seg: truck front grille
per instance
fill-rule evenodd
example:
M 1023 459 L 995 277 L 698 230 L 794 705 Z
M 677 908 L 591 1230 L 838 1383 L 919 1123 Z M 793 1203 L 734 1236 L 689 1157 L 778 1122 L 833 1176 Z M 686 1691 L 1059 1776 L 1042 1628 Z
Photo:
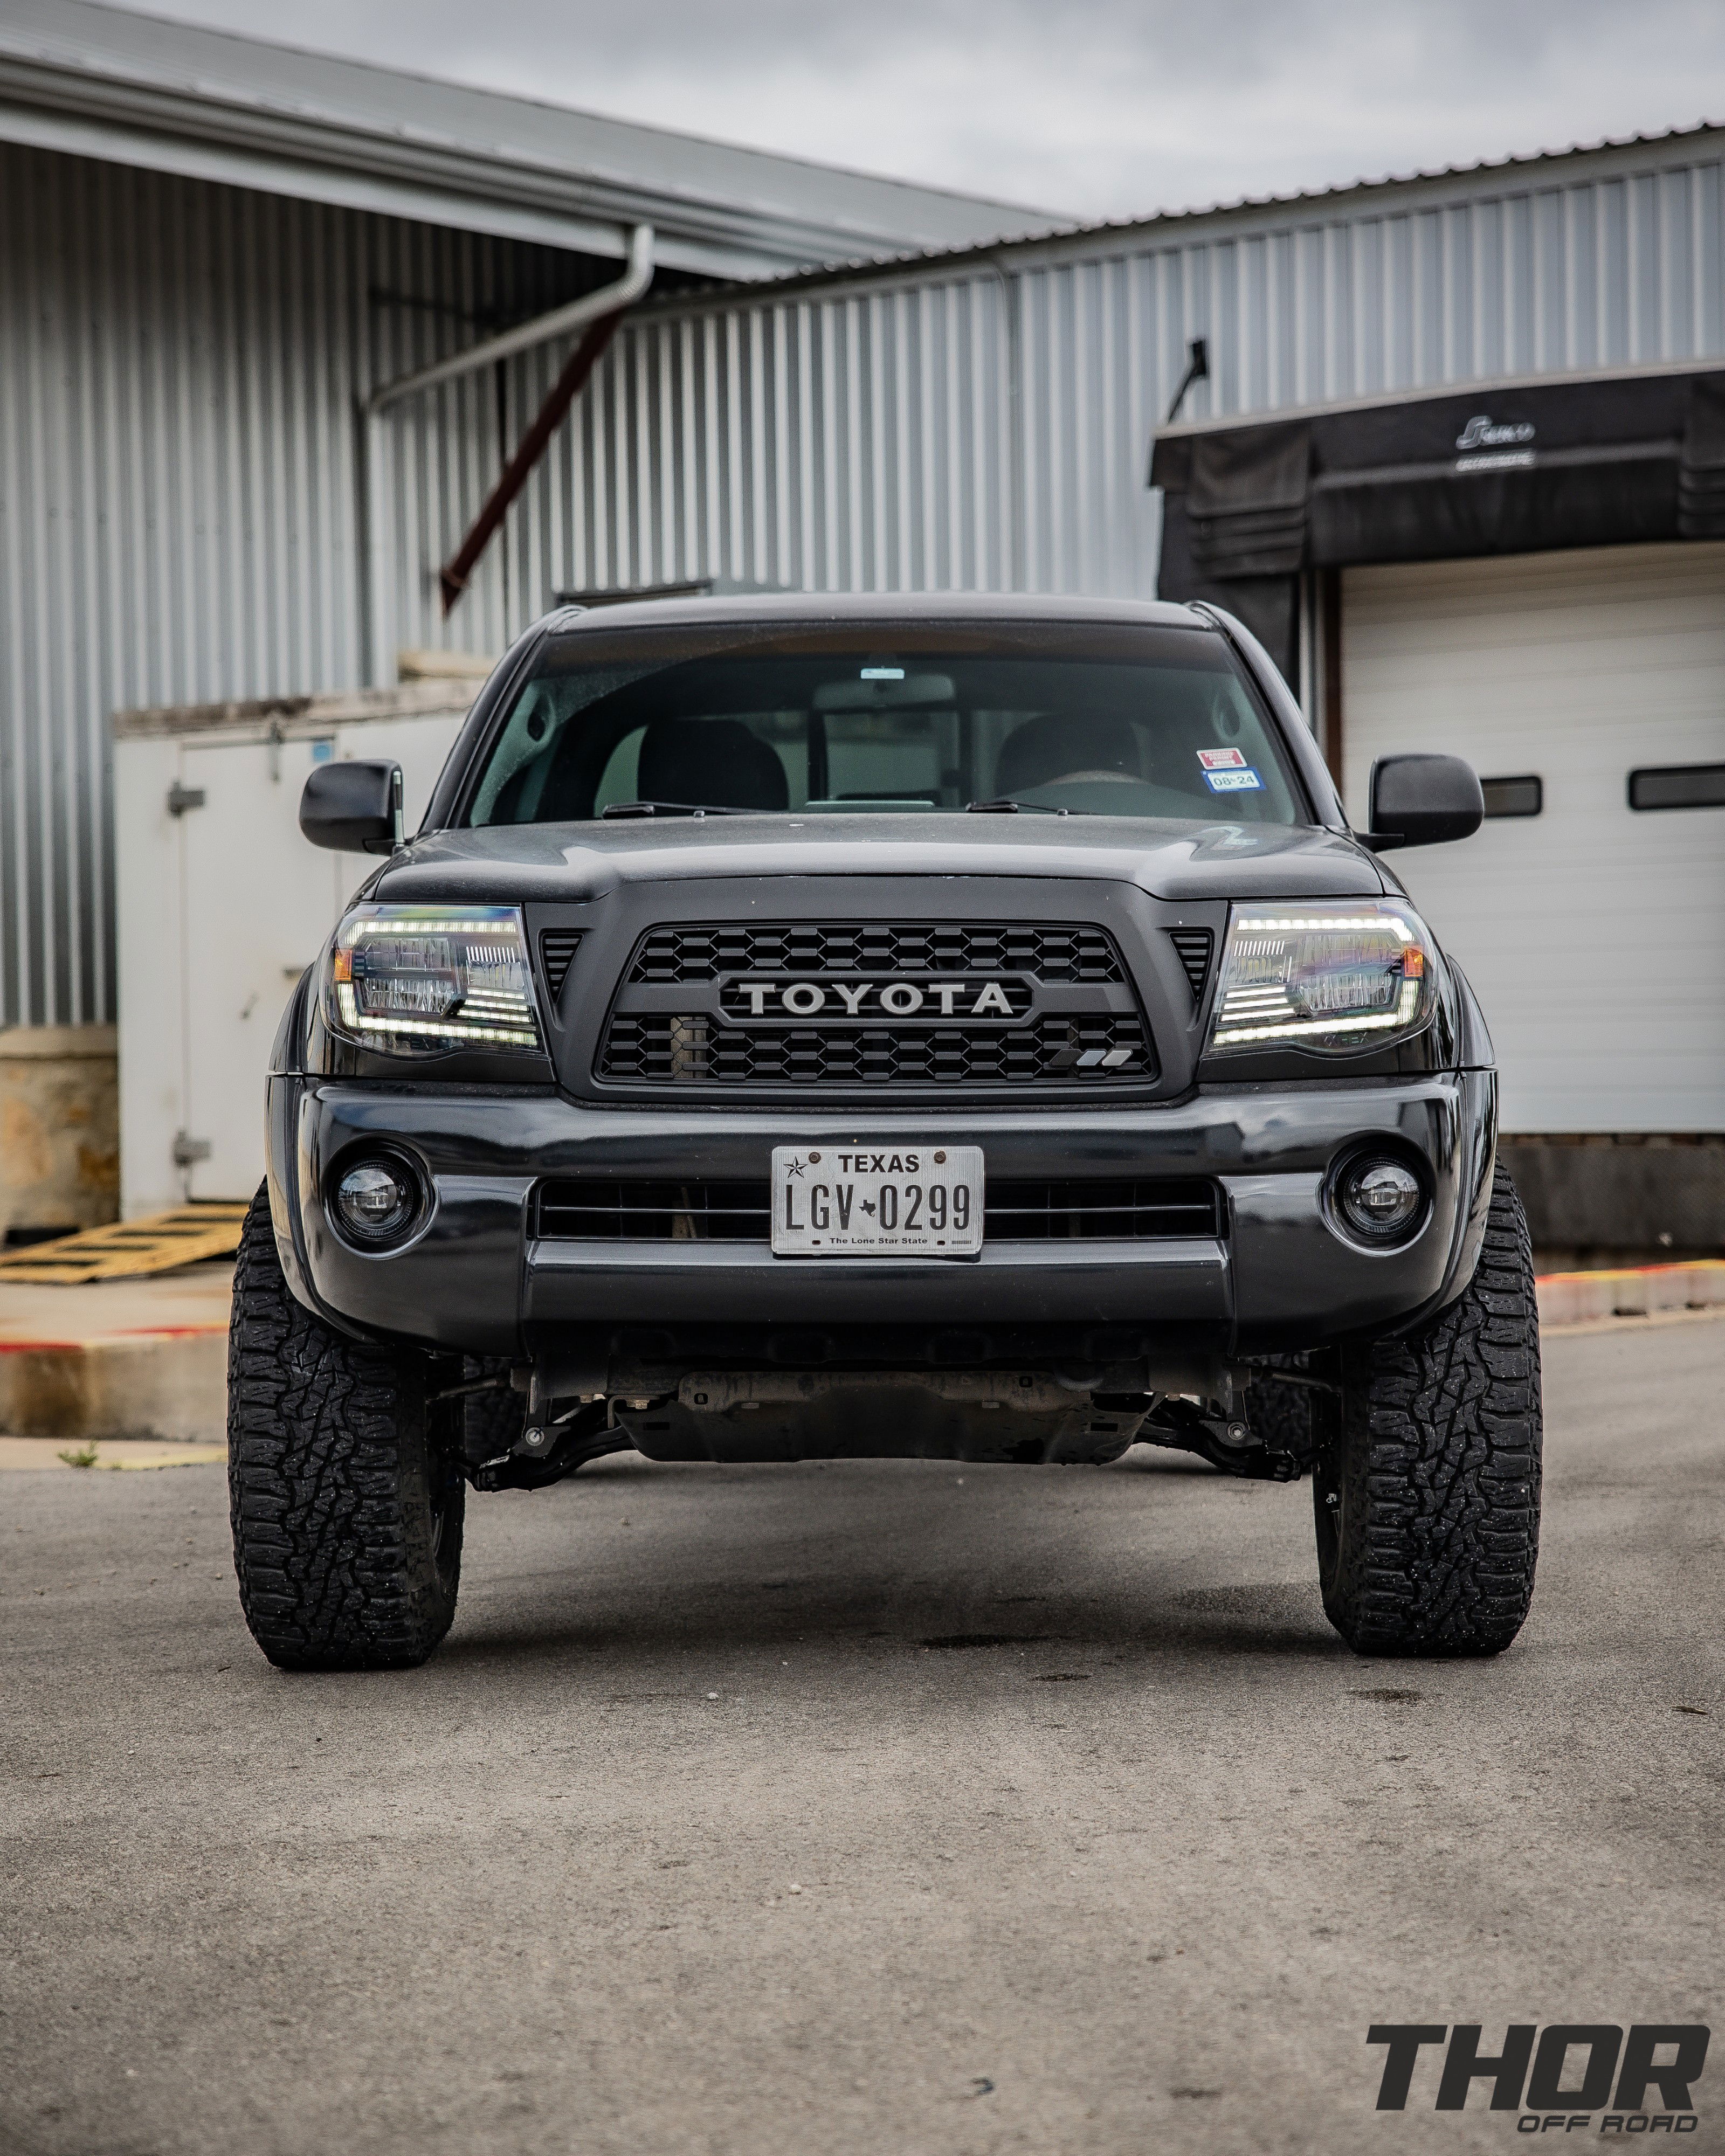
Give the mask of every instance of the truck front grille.
M 570 967 L 584 932 L 579 929 L 547 929 L 542 932 L 540 941 L 542 963 L 547 991 L 553 1004 L 560 995 Z
M 538 1192 L 536 1233 L 542 1239 L 558 1240 L 643 1241 L 715 1240 L 763 1242 L 770 1239 L 770 1184 L 765 1182 L 579 1179 L 545 1183 Z
M 643 940 L 627 978 L 630 983 L 708 983 L 734 974 L 817 978 L 834 975 L 888 978 L 925 973 L 968 975 L 1026 974 L 1050 983 L 1120 983 L 1127 978 L 1111 938 L 1105 930 L 1088 925 L 952 922 L 932 923 L 675 925 L 653 930 Z
M 1194 1009 L 1202 1005 L 1214 950 L 1214 935 L 1209 927 L 1171 929 L 1168 932 L 1191 988 Z
M 1143 1180 L 1003 1181 L 985 1185 L 985 1233 L 988 1239 L 1008 1241 L 1025 1241 L 1219 1238 L 1223 1233 L 1220 1190 L 1210 1181 L 1197 1178 L 1166 1182 Z
M 598 1083 L 645 1089 L 822 1091 L 1082 1088 L 1155 1079 L 1158 1067 L 1149 1029 L 1112 936 L 1091 923 L 867 922 L 670 925 L 650 930 L 636 947 L 605 1024 L 593 1067 Z
M 711 1240 L 766 1245 L 770 1240 L 770 1186 L 765 1180 L 619 1180 L 585 1178 L 546 1182 L 537 1194 L 536 1234 L 550 1240 L 657 1242 Z M 1224 1231 L 1220 1194 L 1216 1184 L 1199 1178 L 1178 1180 L 1103 1179 L 990 1182 L 986 1188 L 985 1236 L 990 1241 L 1028 1242 L 1219 1238 Z
M 802 1086 L 1003 1086 L 1042 1082 L 1081 1082 L 1153 1074 L 1145 1028 L 1137 1018 L 1043 1019 L 1032 1028 L 979 1034 L 955 1030 L 899 1035 L 869 1028 L 799 1029 L 771 1032 L 726 1024 L 701 1015 L 629 1017 L 619 1014 L 608 1028 L 597 1074 L 606 1081 L 651 1084 L 776 1085 Z

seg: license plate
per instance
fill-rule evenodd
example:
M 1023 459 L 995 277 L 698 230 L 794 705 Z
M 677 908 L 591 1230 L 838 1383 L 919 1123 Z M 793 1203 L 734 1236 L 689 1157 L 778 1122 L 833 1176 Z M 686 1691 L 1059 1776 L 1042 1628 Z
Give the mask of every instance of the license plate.
M 773 1204 L 772 1247 L 775 1255 L 816 1257 L 885 1255 L 976 1256 L 983 1245 L 984 1183 L 983 1150 L 975 1147 L 857 1147 L 823 1146 L 816 1148 L 775 1147 L 772 1158 Z

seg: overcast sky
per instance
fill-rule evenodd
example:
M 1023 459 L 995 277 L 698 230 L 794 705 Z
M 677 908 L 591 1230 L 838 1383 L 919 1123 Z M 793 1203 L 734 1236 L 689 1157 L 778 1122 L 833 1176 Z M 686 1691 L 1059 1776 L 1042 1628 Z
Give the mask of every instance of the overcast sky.
M 149 11 L 617 116 L 1097 218 L 1308 188 L 1725 117 L 1725 5 L 1718 0 L 155 0 Z

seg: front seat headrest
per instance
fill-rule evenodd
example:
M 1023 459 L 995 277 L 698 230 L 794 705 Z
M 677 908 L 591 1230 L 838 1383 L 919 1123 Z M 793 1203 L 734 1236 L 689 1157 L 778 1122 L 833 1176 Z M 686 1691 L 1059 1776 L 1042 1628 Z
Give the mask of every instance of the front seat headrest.
M 1142 776 L 1137 737 L 1131 724 L 1123 719 L 1098 715 L 1072 716 L 1045 712 L 1021 724 L 1003 743 L 996 765 L 993 791 L 1003 796 L 1045 785 L 1070 773 L 1116 770 L 1135 779 Z
M 788 805 L 788 786 L 784 766 L 775 751 L 737 718 L 670 718 L 655 721 L 647 727 L 639 752 L 637 784 L 640 799 L 747 809 L 784 810 Z

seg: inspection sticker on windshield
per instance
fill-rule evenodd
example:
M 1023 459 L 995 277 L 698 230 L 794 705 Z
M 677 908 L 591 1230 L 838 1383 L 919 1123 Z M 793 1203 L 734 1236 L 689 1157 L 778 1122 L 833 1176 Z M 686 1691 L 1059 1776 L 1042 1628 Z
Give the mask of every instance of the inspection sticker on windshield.
M 1262 783 L 1255 769 L 1249 766 L 1219 770 L 1206 769 L 1204 774 L 1207 784 L 1213 792 L 1221 793 L 1260 789 Z
M 1206 772 L 1221 769 L 1238 769 L 1245 767 L 1245 759 L 1242 752 L 1236 747 L 1216 749 L 1200 749 L 1196 752 L 1201 766 Z
M 773 1150 L 773 1253 L 777 1256 L 888 1256 L 975 1257 L 983 1247 L 984 1187 L 983 1152 L 977 1147 L 857 1147 L 843 1144 L 812 1149 L 781 1147 Z

